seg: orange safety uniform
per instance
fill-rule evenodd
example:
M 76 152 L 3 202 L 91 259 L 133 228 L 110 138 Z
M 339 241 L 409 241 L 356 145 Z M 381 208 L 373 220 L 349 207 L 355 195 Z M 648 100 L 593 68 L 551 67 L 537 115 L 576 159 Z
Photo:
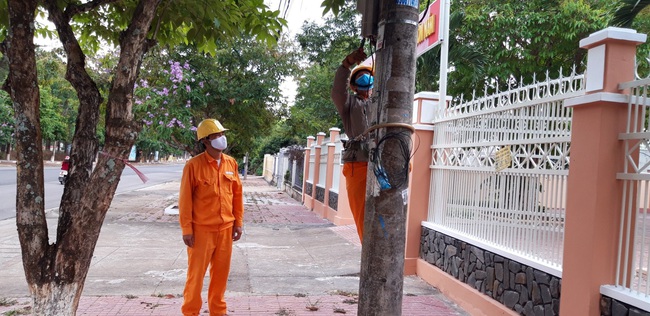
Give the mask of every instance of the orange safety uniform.
M 346 189 L 351 210 L 360 240 L 363 238 L 363 230 L 365 209 L 366 187 L 368 152 L 362 147 L 360 142 L 353 140 L 367 130 L 368 126 L 367 110 L 371 103 L 371 99 L 364 99 L 354 94 L 349 94 L 347 89 L 348 79 L 352 71 L 345 67 L 340 66 L 335 75 L 331 96 L 343 123 L 346 135 L 351 139 L 346 143 L 342 158 L 344 163 L 343 170 L 343 174 L 346 179 Z
M 210 265 L 210 282 L 208 292 L 208 304 L 211 315 L 221 315 L 226 314 L 226 303 L 224 298 L 230 267 L 233 239 L 233 226 L 243 227 L 243 200 L 242 185 L 238 172 L 238 166 L 235 159 L 222 153 L 220 165 L 209 153 L 204 152 L 190 159 L 184 168 L 182 178 L 179 197 L 180 224 L 183 235 L 194 235 L 194 247 L 187 247 L 188 261 L 187 279 L 184 291 L 184 300 L 181 310 L 184 315 L 199 315 L 202 303 L 201 291 L 206 270 Z

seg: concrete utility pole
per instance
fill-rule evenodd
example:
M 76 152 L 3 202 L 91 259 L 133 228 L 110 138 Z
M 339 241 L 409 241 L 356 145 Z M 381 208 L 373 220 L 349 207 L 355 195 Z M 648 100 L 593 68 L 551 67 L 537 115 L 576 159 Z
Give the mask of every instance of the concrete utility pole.
M 408 160 L 411 149 L 410 142 L 411 130 L 403 127 L 378 128 L 377 133 L 371 133 L 369 143 L 374 144 L 381 143 L 376 151 L 392 187 L 381 191 L 373 171 L 378 164 L 370 160 L 368 167 L 368 172 L 364 229 L 360 278 L 358 314 L 366 316 L 382 315 L 391 316 L 401 316 L 405 247 L 405 229 L 407 202 L 408 174 Z M 373 124 L 393 123 L 412 124 L 412 118 L 416 62 L 417 27 L 418 21 L 418 0 L 380 0 L 377 39 L 375 88 L 373 98 L 373 108 L 379 116 L 372 119 Z M 399 134 L 399 138 L 382 139 L 387 134 L 394 135 Z M 403 145 L 407 146 L 405 158 Z

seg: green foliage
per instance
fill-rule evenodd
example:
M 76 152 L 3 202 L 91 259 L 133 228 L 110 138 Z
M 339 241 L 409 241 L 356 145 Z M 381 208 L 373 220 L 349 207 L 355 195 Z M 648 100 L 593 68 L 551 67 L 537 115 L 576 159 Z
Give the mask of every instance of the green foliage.
M 8 94 L 4 91 L 0 89 L 0 146 L 8 144 L 13 143 L 14 119 L 14 112 L 12 106 L 11 100 Z
M 535 73 L 541 77 L 547 70 L 551 76 L 557 76 L 561 67 L 566 75 L 575 64 L 579 72 L 583 70 L 586 51 L 579 49 L 579 41 L 591 33 L 606 27 L 613 5 L 606 1 L 572 1 L 556 0 L 550 1 L 534 0 L 528 1 L 508 0 L 504 1 L 488 0 L 459 0 L 452 3 L 452 12 L 463 12 L 465 17 L 462 24 L 449 32 L 453 39 L 450 43 L 470 50 L 470 54 L 464 54 L 465 57 L 481 57 L 487 61 L 483 70 L 477 71 L 476 65 L 458 56 L 452 56 L 450 47 L 450 65 L 453 71 L 449 73 L 448 94 L 454 96 L 471 95 L 475 89 L 483 93 L 483 82 L 497 80 L 503 89 L 510 85 L 517 85 L 522 81 L 528 84 Z M 423 80 L 432 81 L 436 78 L 427 78 Z
M 359 47 L 359 20 L 353 4 L 349 3 L 341 8 L 340 15 L 327 17 L 323 25 L 312 23 L 305 23 L 300 34 L 295 37 L 300 45 L 302 54 L 307 59 L 308 63 L 301 76 L 297 79 L 298 87 L 294 106 L 291 109 L 291 117 L 286 123 L 294 135 L 303 140 L 308 136 L 321 132 L 325 132 L 332 127 L 343 127 L 335 107 L 331 100 L 330 93 L 335 72 L 347 54 Z
M 270 48 L 252 39 L 243 36 L 232 42 L 219 42 L 214 57 L 201 54 L 191 47 L 179 47 L 169 50 L 165 49 L 154 52 L 145 61 L 134 103 L 136 118 L 144 124 L 137 144 L 138 148 L 145 151 L 159 150 L 168 153 L 177 153 L 183 150 L 196 153 L 196 126 L 203 118 L 217 118 L 228 128 L 229 153 L 238 157 L 253 149 L 253 139 L 266 133 L 275 121 L 286 115 L 286 102 L 281 94 L 280 85 L 284 77 L 291 74 L 296 70 L 295 55 L 289 51 L 283 43 Z
M 232 1 L 210 0 L 199 1 L 191 0 L 169 0 L 161 2 L 147 37 L 157 40 L 159 44 L 173 46 L 190 43 L 196 46 L 200 52 L 215 54 L 218 48 L 216 42 L 239 37 L 243 32 L 245 36 L 249 37 L 253 36 L 259 41 L 273 46 L 278 40 L 282 27 L 286 25 L 286 21 L 279 17 L 279 11 L 269 10 L 262 0 L 246 0 Z M 95 10 L 76 16 L 73 24 L 87 50 L 94 52 L 105 42 L 114 45 L 118 45 L 120 33 L 127 28 L 135 11 L 137 1 L 117 1 L 103 7 L 103 10 Z
M 264 137 L 258 137 L 255 142 L 257 146 L 252 153 L 249 168 L 257 174 L 261 174 L 263 166 L 264 156 L 266 154 L 276 154 L 282 148 L 305 143 L 306 139 L 304 138 L 300 138 L 297 134 L 293 133 L 291 127 L 287 125 L 287 121 L 278 121 L 273 127 L 271 131 L 268 135 L 264 135 Z
M 69 83 L 64 79 L 65 75 L 65 66 L 61 57 L 55 52 L 37 51 L 37 68 L 39 77 L 40 99 L 40 110 L 42 137 L 44 141 L 62 141 L 66 143 L 70 143 L 73 135 L 73 128 L 76 118 L 77 109 L 79 103 L 75 91 Z

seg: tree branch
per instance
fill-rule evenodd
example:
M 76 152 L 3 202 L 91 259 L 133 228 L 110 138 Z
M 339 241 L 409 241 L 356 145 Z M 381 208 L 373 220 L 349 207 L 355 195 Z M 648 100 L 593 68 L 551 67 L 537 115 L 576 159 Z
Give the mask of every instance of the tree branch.
M 69 5 L 65 10 L 65 15 L 68 20 L 75 16 L 75 15 L 91 11 L 105 4 L 108 4 L 120 1 L 118 0 L 95 0 L 79 5 Z

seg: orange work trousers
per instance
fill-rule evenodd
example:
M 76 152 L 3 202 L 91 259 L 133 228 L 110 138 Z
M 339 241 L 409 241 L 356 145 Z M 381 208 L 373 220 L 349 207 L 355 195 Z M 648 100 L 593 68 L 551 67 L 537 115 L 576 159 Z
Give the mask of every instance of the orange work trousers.
M 362 243 L 363 235 L 366 192 L 367 162 L 345 162 L 343 168 L 343 174 L 346 179 L 346 189 L 348 196 L 349 203 L 359 237 Z
M 194 231 L 194 247 L 187 247 L 188 259 L 188 264 L 187 279 L 183 293 L 184 299 L 181 309 L 184 316 L 195 315 L 199 315 L 201 311 L 202 301 L 201 295 L 204 277 L 208 266 L 210 267 L 210 278 L 208 292 L 208 304 L 210 316 L 223 315 L 227 313 L 226 303 L 224 297 L 226 289 L 230 267 L 233 241 L 232 236 L 233 227 L 219 231 Z

